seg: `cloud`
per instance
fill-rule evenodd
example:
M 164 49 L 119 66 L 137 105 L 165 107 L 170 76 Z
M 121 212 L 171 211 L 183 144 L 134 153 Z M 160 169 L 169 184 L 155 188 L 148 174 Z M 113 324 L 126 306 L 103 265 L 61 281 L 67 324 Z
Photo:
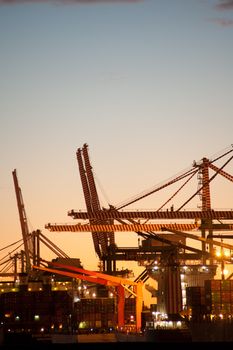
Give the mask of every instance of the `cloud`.
M 12 5 L 29 3 L 33 4 L 34 3 L 40 3 L 57 4 L 61 4 L 65 5 L 72 4 L 89 4 L 108 3 L 128 3 L 126 4 L 133 3 L 131 4 L 136 3 L 142 2 L 145 0 L 0 0 L 0 5 Z
M 215 23 L 219 25 L 219 26 L 226 27 L 233 27 L 233 19 L 215 18 L 217 19 L 211 19 L 210 21 Z
M 217 9 L 220 10 L 233 10 L 233 0 L 219 0 L 219 2 L 216 6 Z
M 218 0 L 216 6 L 215 4 L 215 9 L 219 11 L 226 11 L 233 10 L 233 0 Z M 233 19 L 225 18 L 214 18 L 216 19 L 211 19 L 210 21 L 222 27 L 233 27 Z

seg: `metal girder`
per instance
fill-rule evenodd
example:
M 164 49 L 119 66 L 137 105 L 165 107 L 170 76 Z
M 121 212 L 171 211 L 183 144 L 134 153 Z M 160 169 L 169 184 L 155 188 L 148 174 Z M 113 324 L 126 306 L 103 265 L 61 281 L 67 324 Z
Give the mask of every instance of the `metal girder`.
M 166 219 L 201 219 L 224 220 L 229 220 L 233 219 L 233 209 L 229 210 L 212 210 L 214 209 L 203 211 L 190 211 L 186 210 L 180 211 L 147 211 L 119 211 L 111 209 L 107 210 L 92 211 L 88 212 L 82 211 L 76 211 L 72 210 L 68 212 L 68 216 L 70 216 L 76 219 L 88 220 L 89 219 L 97 219 L 101 220 L 106 219 L 159 219 L 161 220 Z
M 78 224 L 52 224 L 48 223 L 50 224 L 45 225 L 45 228 L 52 232 L 94 232 L 107 232 L 111 231 L 130 232 L 143 231 L 147 232 L 152 231 L 162 231 L 163 228 L 166 227 L 173 229 L 188 231 L 197 229 L 201 226 L 197 224 L 175 224 L 177 223 L 171 224 L 114 224 L 110 225 L 106 224 L 82 224 L 84 225 Z

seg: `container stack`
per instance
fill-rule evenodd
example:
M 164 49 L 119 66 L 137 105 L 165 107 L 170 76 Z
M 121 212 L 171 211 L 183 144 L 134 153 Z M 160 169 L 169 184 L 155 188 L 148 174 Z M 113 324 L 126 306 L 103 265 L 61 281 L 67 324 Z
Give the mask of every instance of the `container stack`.
M 114 298 L 99 298 L 91 299 L 87 298 L 83 298 L 78 302 L 76 304 L 76 308 L 77 320 L 80 326 L 83 330 L 91 329 L 96 330 L 101 328 L 106 329 L 114 326 L 116 322 L 115 303 Z
M 217 279 L 219 280 L 206 280 L 205 282 L 205 286 L 206 304 L 207 312 L 210 314 L 216 315 L 217 317 L 221 316 L 226 317 L 232 315 L 233 311 L 233 280 L 223 280 Z

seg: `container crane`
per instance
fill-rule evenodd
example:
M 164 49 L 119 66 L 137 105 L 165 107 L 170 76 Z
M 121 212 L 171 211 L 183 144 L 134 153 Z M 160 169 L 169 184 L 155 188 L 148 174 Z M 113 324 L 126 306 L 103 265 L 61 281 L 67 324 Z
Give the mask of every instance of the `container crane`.
M 154 219 L 188 219 L 201 220 L 200 228 L 202 237 L 206 238 L 206 232 L 211 236 L 214 229 L 231 229 L 232 225 L 220 223 L 213 223 L 213 220 L 226 220 L 233 219 L 233 214 L 232 210 L 228 211 L 216 211 L 211 208 L 210 188 L 210 184 L 218 174 L 233 182 L 233 176 L 224 171 L 223 168 L 231 161 L 233 157 L 231 154 L 233 150 L 231 145 L 231 148 L 213 160 L 203 158 L 201 162 L 194 162 L 192 168 L 182 173 L 165 183 L 149 191 L 142 194 L 131 200 L 116 207 L 111 206 L 109 209 L 101 210 L 93 210 L 86 213 L 72 210 L 67 214 L 75 219 L 110 220 L 125 220 L 145 219 L 149 220 Z M 198 190 L 176 210 L 171 210 L 163 211 L 164 204 L 157 210 L 152 212 L 148 211 L 119 211 L 129 205 L 181 180 L 188 178 L 185 183 L 185 186 L 195 174 L 198 174 L 199 184 Z M 200 196 L 202 204 L 201 210 L 195 211 L 182 210 L 198 193 Z M 220 168 L 213 164 L 213 163 L 229 154 L 230 156 Z M 184 186 L 182 185 L 165 203 L 167 204 L 172 198 L 179 193 Z M 210 177 L 209 174 L 209 168 L 215 171 L 214 175 Z M 203 252 L 207 249 L 203 240 L 202 245 Z M 213 249 L 210 242 L 210 249 Z
M 49 224 L 44 226 L 51 231 L 58 231 L 87 232 L 89 231 L 103 234 L 110 232 L 118 231 L 153 232 L 162 231 L 164 224 L 157 224 L 153 223 L 139 224 L 135 222 L 136 219 L 157 220 L 172 219 L 193 219 L 193 223 L 166 224 L 167 228 L 181 231 L 200 230 L 203 240 L 201 241 L 203 253 L 206 251 L 206 230 L 210 236 L 214 230 L 232 230 L 233 224 L 228 223 L 228 219 L 233 219 L 233 211 L 222 211 L 212 210 L 210 196 L 210 182 L 219 174 L 233 182 L 233 177 L 222 169 L 232 160 L 232 155 L 220 168 L 212 163 L 228 155 L 233 151 L 232 147 L 228 150 L 213 160 L 209 160 L 204 157 L 201 162 L 194 162 L 192 168 L 182 173 L 165 183 L 125 203 L 115 207 L 111 205 L 108 209 L 101 209 L 98 200 L 94 206 L 91 198 L 90 187 L 94 188 L 91 196 L 98 199 L 92 172 L 90 172 L 91 167 L 87 152 L 87 145 L 85 144 L 82 151 L 85 155 L 86 172 L 90 173 L 88 182 L 85 175 L 85 171 L 81 157 L 81 149 L 78 149 L 77 156 L 80 168 L 80 177 L 87 181 L 82 181 L 86 199 L 90 198 L 87 204 L 89 204 L 87 212 L 77 211 L 72 210 L 67 214 L 75 219 L 80 219 L 89 220 L 90 225 L 81 225 L 80 223 L 76 225 L 53 225 Z M 199 188 L 178 210 L 160 210 L 164 207 L 164 203 L 158 210 L 152 211 L 122 211 L 124 207 L 179 181 L 185 179 L 185 186 L 195 174 L 198 174 L 199 184 Z M 196 194 L 200 195 L 202 202 L 201 210 L 192 211 L 186 210 L 181 210 Z M 183 189 L 184 185 L 180 185 L 182 186 L 165 202 L 166 204 Z M 209 169 L 215 170 L 215 174 L 209 178 Z M 213 248 L 211 241 L 207 241 L 211 251 Z M 122 224 L 113 224 L 115 220 Z M 106 245 L 102 252 L 106 253 Z M 125 219 L 131 223 L 126 223 Z M 222 222 L 227 219 L 226 223 Z M 212 222 L 216 220 L 219 222 Z
M 179 274 L 173 272 L 178 271 L 177 258 L 179 261 L 180 248 L 186 250 L 191 247 L 175 245 L 168 240 L 162 238 L 165 231 L 173 233 L 176 237 L 190 238 L 189 233 L 180 231 L 189 231 L 193 230 L 202 232 L 199 240 L 202 246 L 202 250 L 195 250 L 196 257 L 201 259 L 204 264 L 208 258 L 209 262 L 214 262 L 213 249 L 214 244 L 218 245 L 211 237 L 214 230 L 232 230 L 233 224 L 227 221 L 233 219 L 233 210 L 213 210 L 211 206 L 210 184 L 215 178 L 219 174 L 232 181 L 233 177 L 222 169 L 231 161 L 233 157 L 231 154 L 233 150 L 231 145 L 231 149 L 212 160 L 204 158 L 199 162 L 194 162 L 192 168 L 184 172 L 164 183 L 134 198 L 115 207 L 111 205 L 108 209 L 97 206 L 90 206 L 86 212 L 71 210 L 67 214 L 75 219 L 85 220 L 89 220 L 89 225 L 84 225 L 80 224 L 74 225 L 53 225 L 49 224 L 44 226 L 51 231 L 91 232 L 98 232 L 133 231 L 145 238 L 153 239 L 162 242 L 166 242 L 171 247 L 157 247 L 160 252 L 160 260 L 166 271 L 166 279 L 170 284 L 165 283 L 169 295 L 167 298 L 167 309 L 172 310 L 179 310 L 180 301 L 176 306 L 175 299 L 180 300 L 180 293 L 177 286 L 180 285 Z M 133 203 L 180 181 L 185 179 L 185 181 L 174 194 L 154 211 L 127 211 L 121 210 Z M 175 211 L 172 205 L 169 211 L 162 209 L 190 182 L 194 175 L 198 175 L 199 185 L 198 190 Z M 190 219 L 195 221 L 191 223 L 173 224 L 151 224 L 147 222 L 150 220 L 166 220 L 169 219 Z M 201 210 L 192 211 L 184 209 L 187 204 L 198 194 L 201 199 Z M 221 167 L 217 167 L 212 163 L 230 154 L 229 158 Z M 134 220 L 138 219 L 146 219 L 146 224 L 139 224 Z M 139 249 L 136 254 L 131 254 L 139 260 L 146 255 L 138 255 Z M 209 172 L 210 169 L 215 171 L 214 175 L 210 177 Z M 111 251 L 108 252 L 116 257 L 118 255 Z M 173 300 L 173 304 L 169 307 L 169 300 Z M 155 234 L 159 231 L 163 232 L 161 235 Z M 120 224 L 113 224 L 116 219 Z M 210 238 L 206 239 L 206 231 Z M 229 245 L 229 250 L 233 246 Z M 128 248 L 124 248 L 126 253 Z M 116 252 L 120 250 L 117 247 Z M 150 246 L 147 251 L 151 250 Z M 125 222 L 126 219 L 129 223 Z

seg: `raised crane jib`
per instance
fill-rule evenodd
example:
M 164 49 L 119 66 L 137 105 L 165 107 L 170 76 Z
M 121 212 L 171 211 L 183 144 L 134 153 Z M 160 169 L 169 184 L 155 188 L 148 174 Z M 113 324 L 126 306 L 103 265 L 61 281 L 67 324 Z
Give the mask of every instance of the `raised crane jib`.
M 22 194 L 21 189 L 19 186 L 16 169 L 14 169 L 12 173 L 15 189 L 16 196 L 19 215 L 22 234 L 23 238 L 25 255 L 26 257 L 26 272 L 29 272 L 31 269 L 31 265 L 30 258 L 32 254 L 32 245 L 31 234 L 30 236 L 27 220 Z

